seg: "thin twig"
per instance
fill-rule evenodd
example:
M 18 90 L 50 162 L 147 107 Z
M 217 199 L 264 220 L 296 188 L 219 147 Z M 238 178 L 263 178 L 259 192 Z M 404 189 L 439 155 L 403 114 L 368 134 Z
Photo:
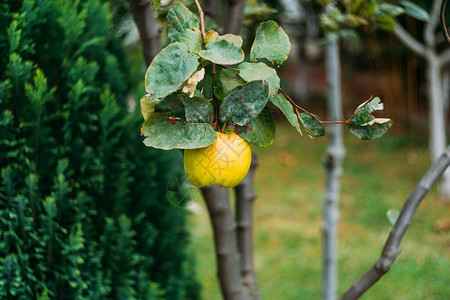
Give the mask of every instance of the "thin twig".
M 284 96 L 285 96 L 287 100 L 289 100 L 294 107 L 297 115 L 299 115 L 298 109 L 299 109 L 305 113 L 306 113 L 314 118 L 314 119 L 323 124 L 347 124 L 347 122 L 345 121 L 324 121 L 320 120 L 317 116 L 311 113 L 295 103 L 280 87 L 279 90 Z
M 199 14 L 200 18 L 201 32 L 203 39 L 204 41 L 206 37 L 205 25 L 204 16 L 205 15 L 198 0 L 194 0 L 195 3 L 197 7 Z
M 345 121 L 319 121 L 323 124 L 344 124 L 344 125 L 348 123 Z
M 376 283 L 383 275 L 389 271 L 396 258 L 400 251 L 399 246 L 402 239 L 409 227 L 416 211 L 419 206 L 432 187 L 441 176 L 450 164 L 450 145 L 446 150 L 432 165 L 405 202 L 398 218 L 390 233 L 388 238 L 383 248 L 381 255 L 374 265 L 365 272 L 343 295 L 339 300 L 350 300 L 357 299 Z
M 320 120 L 313 114 L 296 104 L 280 87 L 279 90 L 286 98 L 286 99 L 290 101 L 292 105 L 297 108 L 311 116 L 319 122 L 323 122 Z
M 443 32 L 444 39 L 449 43 L 450 43 L 450 37 L 448 33 L 445 21 L 445 9 L 447 0 L 443 0 L 442 4 L 441 5 L 440 15 L 441 25 Z

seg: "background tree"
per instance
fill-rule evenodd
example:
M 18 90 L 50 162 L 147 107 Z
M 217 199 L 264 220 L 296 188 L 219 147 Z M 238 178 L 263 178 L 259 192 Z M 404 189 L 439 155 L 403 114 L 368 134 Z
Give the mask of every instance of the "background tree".
M 443 95 L 443 79 L 442 75 L 443 69 L 450 61 L 450 50 L 447 49 L 440 52 L 438 48 L 437 30 L 439 19 L 439 12 L 442 4 L 442 0 L 432 1 L 430 14 L 419 7 L 412 6 L 409 8 L 405 6 L 405 9 L 418 19 L 425 22 L 423 33 L 423 42 L 412 36 L 399 22 L 392 20 L 395 26 L 392 31 L 399 40 L 407 47 L 416 54 L 424 58 L 426 62 L 427 93 L 429 108 L 429 115 L 428 119 L 429 125 L 429 146 L 432 159 L 435 161 L 446 148 L 446 113 L 445 104 L 446 100 Z M 440 186 L 440 192 L 443 198 L 450 199 L 450 171 L 446 171 L 443 176 Z
M 109 5 L 96 0 L 78 1 L 34 1 L 5 1 L 0 6 L 0 161 L 1 176 L 0 199 L 0 299 L 198 299 L 199 293 L 192 260 L 186 249 L 188 237 L 185 227 L 186 211 L 167 201 L 168 183 L 178 172 L 177 153 L 166 154 L 163 158 L 157 151 L 145 149 L 138 134 L 140 126 L 137 116 L 126 111 L 125 99 L 129 85 L 127 59 L 121 44 L 112 28 Z M 175 193 L 171 200 L 175 203 L 183 201 L 182 195 Z

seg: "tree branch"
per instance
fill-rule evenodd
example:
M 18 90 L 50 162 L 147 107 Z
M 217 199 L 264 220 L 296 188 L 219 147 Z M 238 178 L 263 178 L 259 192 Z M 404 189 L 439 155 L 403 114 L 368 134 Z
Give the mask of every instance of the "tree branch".
M 199 14 L 200 18 L 201 32 L 203 39 L 204 41 L 206 36 L 205 26 L 204 15 L 205 15 L 198 0 L 194 0 L 195 3 L 197 7 Z
M 128 0 L 129 6 L 134 18 L 134 20 L 138 28 L 142 44 L 143 49 L 143 53 L 148 67 L 152 60 L 157 54 L 161 50 L 160 35 L 160 25 L 156 22 L 153 11 L 148 0 Z
M 424 33 L 424 40 L 426 44 L 430 47 L 434 45 L 435 39 L 435 33 L 439 20 L 439 14 L 442 2 L 442 0 L 434 0 L 432 6 L 430 13 L 430 17 L 429 21 L 425 24 Z
M 447 0 L 444 0 L 442 3 L 440 13 L 441 29 L 442 27 L 443 35 L 444 39 L 448 42 L 446 43 L 450 43 L 450 36 L 449 36 L 445 20 L 445 12 L 446 4 Z
M 257 279 L 254 271 L 253 256 L 253 204 L 255 197 L 253 186 L 254 182 L 255 171 L 258 165 L 258 160 L 256 154 L 252 152 L 252 162 L 248 174 L 240 184 L 235 187 L 236 199 L 236 215 L 238 227 L 237 233 L 238 239 L 238 244 L 241 257 L 241 270 L 242 282 L 249 299 L 254 300 L 261 300 Z
M 422 44 L 418 41 L 407 31 L 397 22 L 397 24 L 394 29 L 393 32 L 402 43 L 409 48 L 416 54 L 423 57 L 426 51 L 426 50 L 423 44 Z
M 432 165 L 405 202 L 398 218 L 395 224 L 391 230 L 390 234 L 385 244 L 380 257 L 372 267 L 367 270 L 365 274 L 360 277 L 343 295 L 340 300 L 350 300 L 357 299 L 379 280 L 383 275 L 389 271 L 399 252 L 399 245 L 410 224 L 419 205 L 435 183 L 439 179 L 450 164 L 450 145 L 446 150 Z
M 241 282 L 240 269 L 240 258 L 238 250 L 236 234 L 236 224 L 232 213 L 228 196 L 228 190 L 224 188 L 216 186 L 207 186 L 200 189 L 204 197 L 210 218 L 214 233 L 215 249 L 217 264 L 217 271 L 222 293 L 224 300 L 244 300 L 244 295 Z

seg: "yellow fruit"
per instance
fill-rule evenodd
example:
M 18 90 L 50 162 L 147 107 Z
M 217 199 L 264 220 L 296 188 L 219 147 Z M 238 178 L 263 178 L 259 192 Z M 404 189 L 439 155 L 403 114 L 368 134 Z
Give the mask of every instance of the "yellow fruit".
M 251 162 L 251 150 L 249 144 L 235 133 L 227 134 L 216 132 L 217 140 L 211 145 L 207 147 L 196 149 L 186 149 L 184 152 L 184 164 L 187 175 L 190 180 L 195 186 L 200 187 L 211 185 L 216 185 L 228 188 L 234 187 L 242 181 L 248 172 Z

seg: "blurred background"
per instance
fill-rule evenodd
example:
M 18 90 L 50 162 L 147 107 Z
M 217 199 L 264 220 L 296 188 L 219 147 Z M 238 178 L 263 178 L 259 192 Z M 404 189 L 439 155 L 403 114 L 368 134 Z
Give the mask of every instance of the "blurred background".
M 181 152 L 146 148 L 139 133 L 143 121 L 138 100 L 145 94 L 144 77 L 149 59 L 168 43 L 165 15 L 173 2 L 163 0 L 150 31 L 154 42 L 153 53 L 145 53 L 130 9 L 134 0 L 22 1 L 7 0 L 0 2 L 0 299 L 221 299 L 216 273 L 213 238 L 208 214 L 199 191 L 188 184 L 184 175 Z M 341 39 L 342 91 L 344 117 L 349 118 L 358 105 L 373 96 L 379 96 L 385 104 L 383 114 L 395 122 L 387 135 L 376 141 L 362 141 L 345 132 L 346 153 L 341 184 L 338 261 L 339 277 L 338 294 L 342 293 L 378 258 L 392 225 L 386 215 L 389 210 L 398 210 L 430 165 L 426 62 L 403 45 L 392 32 L 375 28 L 360 27 L 356 29 L 359 39 Z M 259 157 L 255 181 L 256 199 L 254 209 L 255 267 L 262 299 L 319 299 L 321 294 L 321 230 L 325 177 L 323 161 L 328 139 L 303 137 L 274 109 L 277 125 L 275 143 L 267 148 L 252 147 Z M 277 21 L 290 36 L 291 52 L 287 62 L 279 69 L 282 88 L 302 107 L 326 119 L 327 86 L 324 52 L 325 43 L 319 20 L 321 6 L 312 0 L 246 0 L 242 31 L 244 52 L 248 53 L 260 22 L 271 19 Z M 402 251 L 390 272 L 365 295 L 363 299 L 450 299 L 450 204 L 434 188 L 419 209 L 401 245 Z M 219 1 L 219 9 L 207 11 L 207 28 L 221 30 L 228 25 L 223 9 L 227 1 Z M 421 43 L 425 23 L 402 14 L 397 21 Z M 442 89 L 446 117 L 450 88 L 450 69 L 445 65 L 442 70 Z M 416 1 L 426 12 L 431 10 L 431 1 Z M 449 46 L 437 38 L 435 47 L 440 51 Z M 136 7 L 142 12 L 149 8 L 146 0 Z M 183 1 L 194 11 L 193 2 Z

